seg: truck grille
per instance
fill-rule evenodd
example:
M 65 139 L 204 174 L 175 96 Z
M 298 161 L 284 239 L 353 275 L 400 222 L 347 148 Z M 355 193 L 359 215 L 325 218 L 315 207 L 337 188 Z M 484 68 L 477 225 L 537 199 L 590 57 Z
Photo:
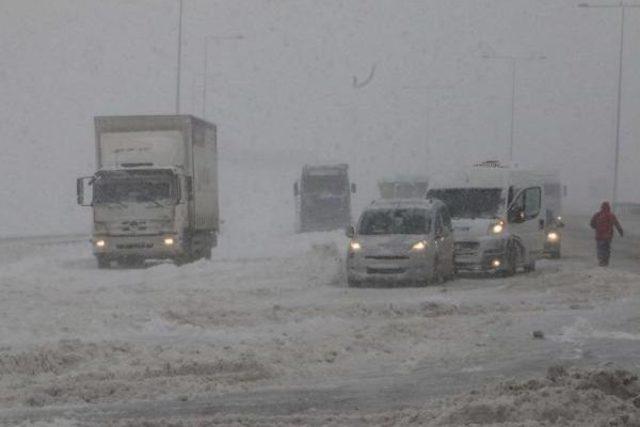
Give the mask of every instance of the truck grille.
M 364 257 L 367 259 L 380 260 L 404 260 L 409 259 L 409 257 L 404 255 L 369 255 Z
M 401 274 L 407 271 L 403 268 L 376 268 L 368 267 L 367 269 L 367 273 L 370 274 Z
M 148 249 L 153 248 L 154 245 L 151 243 L 131 243 L 127 244 L 117 244 L 116 247 L 118 249 Z

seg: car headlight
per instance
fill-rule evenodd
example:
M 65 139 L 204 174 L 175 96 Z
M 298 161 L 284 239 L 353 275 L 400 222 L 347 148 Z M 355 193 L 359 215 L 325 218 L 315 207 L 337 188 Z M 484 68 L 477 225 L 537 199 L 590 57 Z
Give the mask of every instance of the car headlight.
M 101 239 L 96 241 L 95 242 L 95 246 L 99 248 L 104 248 L 106 245 L 106 241 Z
M 547 240 L 550 242 L 555 242 L 559 240 L 559 234 L 556 232 L 549 232 L 547 236 Z
M 489 229 L 490 234 L 500 234 L 504 231 L 505 225 L 503 221 L 500 221 L 490 226 Z
M 419 241 L 414 244 L 411 249 L 414 251 L 424 251 L 427 247 L 427 243 L 424 241 Z
M 360 243 L 356 241 L 351 241 L 349 247 L 351 251 L 358 251 L 362 249 L 362 247 Z
M 174 239 L 171 237 L 166 237 L 164 240 L 164 244 L 167 246 L 172 246 L 174 243 Z

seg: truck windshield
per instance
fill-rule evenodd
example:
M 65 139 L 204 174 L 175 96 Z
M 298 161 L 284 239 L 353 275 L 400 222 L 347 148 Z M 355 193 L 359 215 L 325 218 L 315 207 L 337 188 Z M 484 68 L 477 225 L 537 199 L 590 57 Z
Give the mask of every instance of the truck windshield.
M 343 195 L 347 190 L 347 183 L 345 177 L 342 175 L 310 175 L 305 177 L 303 184 L 303 191 L 313 194 Z
M 176 201 L 175 181 L 173 176 L 169 174 L 141 175 L 133 174 L 121 175 L 111 176 L 107 175 L 99 177 L 95 182 L 94 186 L 94 204 L 106 203 L 149 202 L 160 202 Z
M 458 189 L 430 189 L 426 197 L 439 199 L 445 203 L 448 207 L 452 218 L 462 218 L 466 219 L 483 218 L 490 219 L 497 218 L 500 208 L 503 205 L 502 192 L 501 188 L 462 188 Z
M 387 235 L 391 234 L 404 235 L 415 235 L 428 234 L 430 230 L 430 220 L 431 216 L 427 210 L 423 209 L 410 208 L 408 209 L 381 209 L 365 211 L 362 216 L 359 229 L 359 234 L 364 235 Z

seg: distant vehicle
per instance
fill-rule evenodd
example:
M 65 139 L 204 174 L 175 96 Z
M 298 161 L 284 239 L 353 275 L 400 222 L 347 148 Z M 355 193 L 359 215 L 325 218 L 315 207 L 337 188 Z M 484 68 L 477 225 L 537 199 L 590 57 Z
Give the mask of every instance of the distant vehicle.
M 378 186 L 381 199 L 397 199 L 424 198 L 428 185 L 428 178 L 421 176 L 402 175 L 402 176 L 387 177 L 378 181 Z
M 212 247 L 216 246 L 219 227 L 216 126 L 189 115 L 172 116 L 116 116 L 95 118 L 97 170 L 93 176 L 77 179 L 77 193 L 79 205 L 93 206 L 93 250 L 99 268 L 109 268 L 112 261 L 127 265 L 140 263 L 147 259 L 172 259 L 180 263 L 211 256 Z
M 296 199 L 296 232 L 325 231 L 343 229 L 351 224 L 351 193 L 356 193 L 356 185 L 349 182 L 348 165 L 343 164 L 336 165 L 304 166 L 300 180 L 294 184 L 294 195 Z
M 456 264 L 457 271 L 489 272 L 513 275 L 520 266 L 526 271 L 531 271 L 535 269 L 537 259 L 542 257 L 546 236 L 545 227 L 546 219 L 545 200 L 540 173 L 502 166 L 497 162 L 490 161 L 449 175 L 433 176 L 426 197 L 442 200 L 448 207 L 453 220 L 455 242 Z
M 564 222 L 562 207 L 562 200 L 566 193 L 566 186 L 563 186 L 557 173 L 547 173 L 542 175 L 544 199 L 545 199 L 546 215 L 545 227 L 546 235 L 544 250 L 545 255 L 551 258 L 557 259 L 561 257 L 561 251 Z
M 453 230 L 447 207 L 442 202 L 435 200 L 398 200 L 375 201 L 362 213 L 357 226 L 348 228 L 347 235 L 351 239 L 348 246 L 347 267 L 348 286 L 357 286 L 364 283 L 380 282 L 389 284 L 404 283 L 422 285 L 441 282 L 455 276 Z

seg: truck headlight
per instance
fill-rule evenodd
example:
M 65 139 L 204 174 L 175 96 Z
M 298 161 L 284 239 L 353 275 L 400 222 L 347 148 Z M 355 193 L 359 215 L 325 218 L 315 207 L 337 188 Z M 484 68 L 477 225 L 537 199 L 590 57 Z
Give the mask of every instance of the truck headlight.
M 419 241 L 414 244 L 411 249 L 414 251 L 424 251 L 427 247 L 427 243 L 424 241 Z
M 172 246 L 174 243 L 174 239 L 171 237 L 166 237 L 164 240 L 164 244 L 167 246 Z
M 99 248 L 104 248 L 106 245 L 106 241 L 102 239 L 95 241 L 95 246 Z
M 559 234 L 556 232 L 549 232 L 547 236 L 547 240 L 550 242 L 557 242 L 559 239 Z
M 504 222 L 502 221 L 500 221 L 490 226 L 489 230 L 490 232 L 490 234 L 501 234 L 504 230 Z
M 359 242 L 355 241 L 351 241 L 349 245 L 350 250 L 355 252 L 361 250 L 362 248 L 361 244 Z

